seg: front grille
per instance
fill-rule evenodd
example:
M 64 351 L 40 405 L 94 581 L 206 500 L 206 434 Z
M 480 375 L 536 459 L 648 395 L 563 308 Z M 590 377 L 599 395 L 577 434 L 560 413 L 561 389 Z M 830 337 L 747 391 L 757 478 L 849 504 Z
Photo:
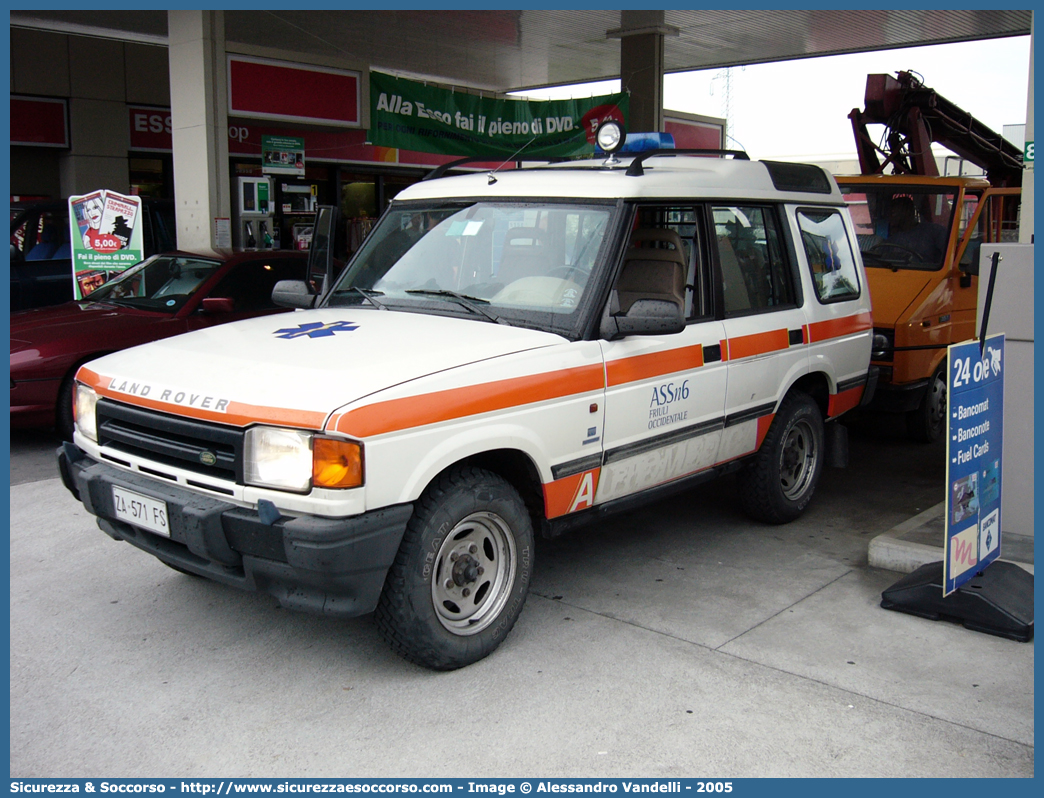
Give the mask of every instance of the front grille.
M 191 420 L 158 412 L 133 407 L 106 399 L 100 399 L 97 404 L 97 421 L 99 444 L 112 450 L 140 456 L 151 461 L 243 484 L 243 453 L 244 431 L 238 428 Z

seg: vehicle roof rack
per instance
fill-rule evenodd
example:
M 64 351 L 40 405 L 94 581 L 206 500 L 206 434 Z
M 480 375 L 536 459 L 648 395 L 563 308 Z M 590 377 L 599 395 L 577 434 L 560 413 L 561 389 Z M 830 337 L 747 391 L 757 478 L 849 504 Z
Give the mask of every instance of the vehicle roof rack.
M 627 176 L 640 176 L 644 174 L 642 164 L 647 158 L 665 155 L 692 155 L 731 156 L 737 160 L 750 160 L 748 154 L 742 150 L 703 148 L 693 149 L 660 148 L 636 154 L 626 172 Z M 423 177 L 422 181 L 436 179 L 445 176 L 447 172 L 469 163 L 483 162 L 489 163 L 492 157 L 487 156 L 466 156 L 438 166 Z M 503 163 L 559 163 L 577 160 L 575 158 L 549 157 L 524 157 L 505 159 Z M 597 155 L 591 161 L 597 162 Z
M 635 156 L 625 173 L 628 176 L 642 176 L 644 172 L 643 163 L 647 158 L 665 155 L 715 155 L 722 156 L 731 155 L 734 160 L 751 160 L 744 150 L 720 149 L 678 149 L 668 148 L 666 149 L 656 149 L 641 153 Z
M 487 163 L 500 160 L 499 156 L 469 156 L 460 158 L 437 167 L 423 177 L 422 181 L 444 177 L 449 170 L 457 168 L 468 163 L 483 162 Z M 503 159 L 502 164 L 527 162 L 536 163 L 555 163 L 573 159 L 557 157 L 520 157 Z

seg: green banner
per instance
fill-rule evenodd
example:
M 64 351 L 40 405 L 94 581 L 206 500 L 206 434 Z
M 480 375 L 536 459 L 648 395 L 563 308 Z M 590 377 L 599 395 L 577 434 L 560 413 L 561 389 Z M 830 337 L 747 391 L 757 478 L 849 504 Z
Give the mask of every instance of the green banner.
M 550 101 L 488 98 L 465 92 L 432 87 L 418 82 L 371 71 L 370 79 L 371 123 L 368 140 L 372 145 L 440 154 L 496 158 L 533 157 L 541 158 L 572 157 L 594 153 L 594 133 L 600 123 L 611 118 L 626 124 L 630 96 L 624 93 L 579 99 Z

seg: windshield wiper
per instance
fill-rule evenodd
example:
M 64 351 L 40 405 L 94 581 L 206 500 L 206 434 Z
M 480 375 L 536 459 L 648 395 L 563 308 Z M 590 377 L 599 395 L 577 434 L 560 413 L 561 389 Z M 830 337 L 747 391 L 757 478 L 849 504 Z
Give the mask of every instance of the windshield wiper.
M 379 296 L 383 296 L 383 292 L 366 289 L 361 288 L 357 286 L 352 286 L 345 291 L 336 291 L 335 294 L 351 292 L 356 292 L 380 310 L 389 310 L 388 306 L 374 297 Z
M 411 294 L 416 294 L 441 297 L 448 297 L 454 299 L 461 305 L 476 315 L 480 315 L 496 323 L 502 323 L 499 317 L 474 303 L 489 304 L 488 300 L 482 298 L 459 294 L 453 291 L 442 289 L 409 289 L 404 293 Z

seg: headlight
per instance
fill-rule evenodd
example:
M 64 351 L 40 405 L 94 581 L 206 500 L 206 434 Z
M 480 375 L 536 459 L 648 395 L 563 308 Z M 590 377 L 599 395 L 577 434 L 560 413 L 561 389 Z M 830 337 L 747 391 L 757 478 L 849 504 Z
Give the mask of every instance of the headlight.
M 244 460 L 244 479 L 247 484 L 301 492 L 310 490 L 312 473 L 311 434 L 294 430 L 269 427 L 255 427 L 248 430 L 245 437 Z
M 363 470 L 362 447 L 359 443 L 332 438 L 316 437 L 309 433 L 289 429 L 269 427 L 253 427 L 246 432 L 244 452 L 244 479 L 247 484 L 297 492 L 307 492 L 312 486 L 328 488 L 351 488 L 363 485 Z
M 96 406 L 98 399 L 96 392 L 91 388 L 78 382 L 75 384 L 74 405 L 73 410 L 76 430 L 81 434 L 92 441 L 97 442 Z
M 873 332 L 871 360 L 878 361 L 889 361 L 893 359 L 894 354 L 894 332 L 889 329 L 875 328 Z

